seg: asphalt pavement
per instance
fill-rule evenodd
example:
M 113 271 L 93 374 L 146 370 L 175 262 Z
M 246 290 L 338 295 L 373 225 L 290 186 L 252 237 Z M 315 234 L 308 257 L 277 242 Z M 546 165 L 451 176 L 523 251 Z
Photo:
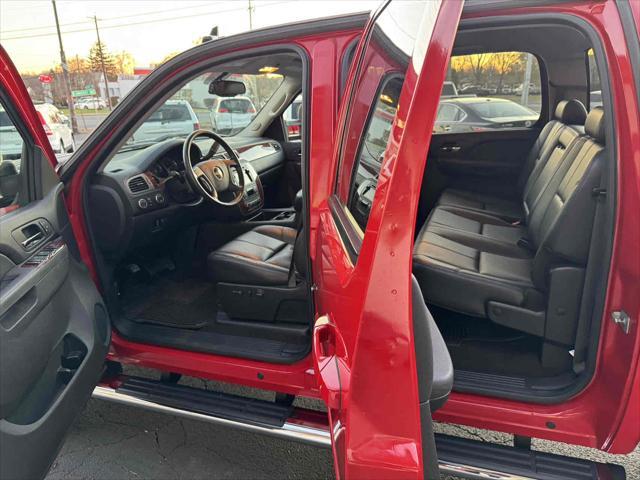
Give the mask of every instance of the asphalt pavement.
M 333 462 L 330 450 L 240 431 L 221 426 L 150 412 L 92 399 L 76 421 L 48 476 L 47 480 L 92 479 L 248 479 L 333 479 Z M 640 448 L 628 456 L 613 456 L 591 449 L 570 446 L 553 442 L 533 440 L 533 449 L 598 461 L 623 464 L 627 471 L 627 480 L 640 480 Z M 511 444 L 512 436 L 462 426 L 438 424 L 435 431 L 496 443 Z M 268 393 L 220 383 L 187 378 L 180 383 L 231 393 L 253 395 L 268 399 Z M 301 403 L 308 408 L 323 408 L 318 402 L 303 399 Z

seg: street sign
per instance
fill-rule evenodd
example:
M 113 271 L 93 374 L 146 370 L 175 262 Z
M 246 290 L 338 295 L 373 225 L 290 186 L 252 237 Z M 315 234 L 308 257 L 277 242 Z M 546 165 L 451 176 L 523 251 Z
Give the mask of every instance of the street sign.
M 45 83 L 47 84 L 52 82 L 52 77 L 49 75 L 42 74 L 40 75 L 39 76 L 39 80 L 41 83 Z
M 96 95 L 96 93 L 95 89 L 91 88 L 90 89 L 78 90 L 72 91 L 72 96 L 74 97 L 91 96 Z

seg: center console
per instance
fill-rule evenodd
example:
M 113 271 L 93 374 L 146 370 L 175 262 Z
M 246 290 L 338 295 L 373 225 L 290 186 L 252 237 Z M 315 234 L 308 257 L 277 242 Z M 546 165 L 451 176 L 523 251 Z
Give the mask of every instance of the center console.
M 245 216 L 250 216 L 254 214 L 258 214 L 261 210 L 264 203 L 264 194 L 261 182 L 257 172 L 250 162 L 241 161 L 242 168 L 244 175 L 244 191 L 241 202 L 238 204 L 242 214 Z

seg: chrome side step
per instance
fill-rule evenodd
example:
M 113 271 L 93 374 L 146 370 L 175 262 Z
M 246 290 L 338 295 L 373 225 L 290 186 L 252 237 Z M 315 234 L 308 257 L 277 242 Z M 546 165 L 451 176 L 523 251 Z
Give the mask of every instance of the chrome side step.
M 143 399 L 127 393 L 120 393 L 116 389 L 106 386 L 97 386 L 92 393 L 93 398 L 99 399 L 152 411 L 210 423 L 235 428 L 246 431 L 300 442 L 316 446 L 331 447 L 331 440 L 328 427 L 307 425 L 310 422 L 304 422 L 297 419 L 289 419 L 279 426 L 260 425 L 182 409 Z
M 104 385 L 97 386 L 93 392 L 93 398 L 209 423 L 327 448 L 331 447 L 330 429 L 324 414 L 310 410 L 281 407 L 274 403 L 142 379 L 123 377 Z M 588 480 L 596 479 L 623 480 L 625 476 L 624 469 L 618 465 L 600 464 L 584 460 L 444 435 L 435 434 L 440 473 L 464 478 L 483 480 Z

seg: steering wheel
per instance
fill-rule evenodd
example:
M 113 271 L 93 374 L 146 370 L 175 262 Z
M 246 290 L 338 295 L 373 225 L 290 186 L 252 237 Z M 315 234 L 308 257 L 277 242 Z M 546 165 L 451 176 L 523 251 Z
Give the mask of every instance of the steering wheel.
M 183 147 L 183 161 L 187 180 L 194 191 L 198 193 L 208 200 L 217 204 L 225 206 L 234 206 L 242 200 L 245 184 L 243 170 L 238 155 L 222 137 L 209 130 L 196 130 L 186 138 Z M 191 162 L 192 146 L 195 139 L 201 137 L 206 137 L 215 140 L 207 153 L 201 157 L 195 165 Z M 212 159 L 217 150 L 216 145 L 220 145 L 228 155 L 229 159 Z M 226 192 L 230 192 L 234 195 L 232 200 L 224 201 L 219 196 Z

